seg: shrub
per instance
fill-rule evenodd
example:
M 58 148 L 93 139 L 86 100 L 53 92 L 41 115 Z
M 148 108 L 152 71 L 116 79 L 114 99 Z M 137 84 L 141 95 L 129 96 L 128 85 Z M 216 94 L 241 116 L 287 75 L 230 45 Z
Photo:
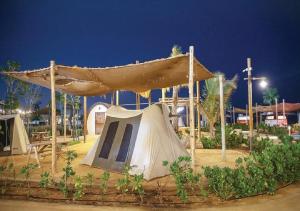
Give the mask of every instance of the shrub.
M 132 167 L 126 164 L 123 169 L 123 173 L 124 177 L 120 179 L 119 178 L 116 185 L 117 189 L 117 190 L 121 191 L 122 194 L 124 194 L 128 192 L 129 191 L 130 179 L 129 171 L 133 168 Z
M 213 149 L 217 148 L 218 144 L 217 145 L 216 139 L 212 139 L 207 137 L 202 137 L 201 140 L 202 144 L 204 149 Z
M 22 167 L 20 173 L 22 175 L 24 175 L 26 183 L 27 183 L 28 193 L 28 197 L 30 194 L 30 178 L 32 171 L 38 167 L 38 164 L 29 163 L 29 164 Z
M 50 181 L 50 173 L 46 171 L 47 172 L 43 172 L 40 176 L 41 176 L 40 180 L 39 185 L 41 188 L 45 188 L 49 187 Z
M 143 202 L 144 190 L 142 183 L 143 181 L 143 176 L 145 175 L 141 174 L 138 174 L 140 175 L 135 175 L 134 174 L 133 179 L 131 183 L 132 191 L 133 192 L 139 195 L 141 202 L 142 204 Z
M 238 168 L 232 169 L 227 167 L 223 168 L 217 167 L 204 167 L 204 175 L 207 177 L 210 190 L 214 192 L 223 199 L 236 198 L 254 195 L 260 193 L 268 193 L 273 194 L 280 184 L 288 183 L 296 181 L 300 179 L 300 143 L 295 144 L 287 143 L 276 145 L 272 144 L 269 140 L 262 140 L 258 142 L 259 146 L 247 157 L 243 159 L 239 157 L 236 161 L 236 167 Z
M 163 166 L 165 166 L 169 168 L 172 177 L 173 176 L 174 177 L 176 185 L 177 190 L 176 193 L 182 202 L 186 203 L 188 200 L 188 194 L 189 190 L 194 193 L 198 189 L 201 191 L 200 179 L 201 175 L 197 173 L 195 173 L 191 167 L 191 157 L 181 156 L 171 164 L 170 165 L 168 161 L 163 161 Z
M 110 173 L 106 171 L 101 175 L 100 180 L 100 187 L 102 198 L 102 200 L 104 195 L 107 191 L 108 187 L 108 182 L 110 177 Z
M 68 187 L 68 179 L 73 176 L 75 175 L 75 171 L 73 169 L 71 165 L 71 162 L 77 157 L 77 153 L 74 151 L 67 151 L 66 154 L 66 165 L 63 169 L 63 171 L 64 173 L 59 182 L 59 188 L 62 193 L 63 191 L 64 196 L 67 197 L 68 195 L 69 190 Z
M 94 181 L 94 175 L 91 173 L 87 173 L 86 177 L 85 175 L 85 180 L 87 184 L 89 187 L 90 188 L 92 188 Z
M 73 197 L 74 200 L 77 200 L 83 197 L 84 193 L 83 188 L 82 178 L 80 176 L 76 176 L 75 179 L 74 187 L 75 191 Z
M 234 131 L 232 127 L 228 126 L 225 127 L 225 132 L 226 148 L 229 149 L 236 148 L 240 148 L 242 144 L 247 144 L 248 140 L 243 137 L 243 134 L 238 134 Z M 209 138 L 205 137 L 201 138 L 201 141 L 204 149 L 211 149 L 220 148 L 221 146 L 221 130 L 220 126 L 217 126 L 216 129 L 216 133 L 215 138 Z

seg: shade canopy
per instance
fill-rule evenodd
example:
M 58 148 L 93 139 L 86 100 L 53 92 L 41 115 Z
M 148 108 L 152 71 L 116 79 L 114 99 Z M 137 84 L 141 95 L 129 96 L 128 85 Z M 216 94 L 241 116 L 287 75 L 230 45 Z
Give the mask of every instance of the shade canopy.
M 283 107 L 284 107 L 285 112 L 299 112 L 300 110 L 300 103 L 284 103 L 284 106 L 283 105 L 283 103 L 278 103 L 277 106 L 277 112 L 283 112 Z M 276 112 L 276 105 L 272 105 L 270 106 L 257 106 L 257 112 Z M 237 113 L 246 113 L 246 110 L 241 108 L 234 108 L 234 111 Z M 254 105 L 253 110 L 255 112 L 256 112 L 256 108 Z
M 79 96 L 99 96 L 118 90 L 122 90 L 131 91 L 139 93 L 145 92 L 152 89 L 169 87 L 188 83 L 189 54 L 179 55 L 179 56 L 155 60 L 137 64 L 131 64 L 123 66 L 100 68 L 92 68 L 72 66 L 55 65 L 55 87 L 56 91 L 60 91 L 66 93 Z M 41 69 L 19 72 L 5 72 L 4 74 L 21 80 L 48 88 L 50 88 L 50 67 Z M 206 69 L 197 59 L 194 59 L 194 80 L 196 81 L 205 80 L 214 76 L 213 74 Z

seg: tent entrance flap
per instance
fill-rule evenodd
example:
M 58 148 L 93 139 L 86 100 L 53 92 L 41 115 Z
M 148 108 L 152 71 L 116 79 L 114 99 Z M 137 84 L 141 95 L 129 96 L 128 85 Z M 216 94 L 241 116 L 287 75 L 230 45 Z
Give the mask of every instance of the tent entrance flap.
M 104 128 L 97 148 L 96 155 L 92 163 L 92 166 L 98 166 L 103 168 L 121 172 L 125 164 L 129 164 L 133 151 L 137 136 L 137 134 L 142 115 L 140 115 L 124 119 L 107 116 Z

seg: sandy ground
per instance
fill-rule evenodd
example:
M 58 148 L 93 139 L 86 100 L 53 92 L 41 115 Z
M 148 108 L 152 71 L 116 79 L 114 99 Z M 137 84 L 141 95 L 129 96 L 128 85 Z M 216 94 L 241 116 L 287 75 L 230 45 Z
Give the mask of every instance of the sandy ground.
M 273 196 L 268 195 L 264 195 L 226 202 L 221 205 L 210 207 L 201 207 L 193 210 L 205 210 L 212 211 L 216 210 L 233 211 L 250 211 L 254 210 L 259 211 L 265 211 L 269 210 L 276 211 L 289 211 L 300 210 L 300 205 L 299 201 L 300 197 L 300 182 L 281 189 Z M 32 211 L 51 211 L 56 210 L 67 211 L 100 210 L 116 211 L 119 210 L 132 210 L 136 211 L 153 209 L 154 210 L 190 210 L 192 209 L 187 209 L 179 208 L 181 209 L 169 208 L 158 208 L 136 207 L 125 207 L 103 206 L 99 207 L 88 205 L 80 205 L 68 204 L 54 203 L 36 202 L 28 201 L 6 200 L 0 200 L 0 210 L 7 211 L 16 211 L 20 210 L 25 211 L 29 210 Z
M 202 172 L 202 166 L 213 165 L 235 167 L 235 160 L 239 157 L 246 156 L 248 152 L 236 150 L 226 150 L 226 162 L 221 161 L 221 150 L 209 149 L 196 149 L 196 167 L 199 172 Z M 100 177 L 104 170 L 97 168 L 93 168 L 89 166 L 83 165 L 80 164 L 81 160 L 85 157 L 88 151 L 93 145 L 97 138 L 97 136 L 88 136 L 86 143 L 81 143 L 74 145 L 66 147 L 62 150 L 75 150 L 79 156 L 73 161 L 72 165 L 77 175 L 84 176 L 88 173 L 92 173 L 95 178 Z M 31 177 L 33 181 L 39 181 L 41 173 L 45 171 L 51 171 L 51 156 L 50 154 L 51 150 L 49 147 L 49 152 L 45 152 L 46 156 L 42 156 L 40 160 L 41 162 L 41 168 L 37 169 L 32 173 Z M 7 162 L 14 162 L 16 167 L 16 172 L 19 173 L 22 166 L 26 165 L 27 159 L 27 155 L 16 155 L 14 156 L 4 157 L 0 157 L 0 163 Z M 62 174 L 62 169 L 65 164 L 65 160 L 60 156 L 58 160 L 57 167 L 57 171 L 56 178 L 59 178 Z M 123 176 L 117 173 L 111 173 L 110 183 L 115 184 L 117 180 Z M 144 185 L 149 185 L 156 184 L 158 179 L 154 179 L 145 183 Z M 162 182 L 169 181 L 171 177 L 167 176 L 159 179 Z M 36 161 L 33 153 L 29 162 L 35 163 Z M 22 179 L 22 175 L 17 175 L 17 179 Z

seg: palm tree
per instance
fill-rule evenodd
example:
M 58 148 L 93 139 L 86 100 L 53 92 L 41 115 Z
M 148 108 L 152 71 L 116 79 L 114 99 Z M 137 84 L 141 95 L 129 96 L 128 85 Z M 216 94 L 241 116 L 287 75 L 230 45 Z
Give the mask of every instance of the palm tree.
M 271 105 L 275 103 L 276 99 L 279 99 L 279 95 L 277 89 L 275 88 L 268 88 L 267 90 L 263 92 L 263 103 L 266 104 Z
M 205 82 L 205 86 L 203 92 L 203 96 L 204 98 L 202 104 L 200 104 L 200 107 L 203 112 L 207 118 L 209 124 L 209 128 L 210 136 L 211 138 L 215 137 L 215 125 L 220 115 L 220 106 L 219 85 L 219 81 L 218 76 L 223 74 L 223 78 L 225 78 L 223 73 L 215 73 L 215 77 L 207 80 Z M 224 102 L 225 105 L 229 105 L 227 103 L 229 100 L 233 92 L 237 87 L 237 82 L 238 78 L 236 74 L 231 80 L 225 80 L 223 84 Z

